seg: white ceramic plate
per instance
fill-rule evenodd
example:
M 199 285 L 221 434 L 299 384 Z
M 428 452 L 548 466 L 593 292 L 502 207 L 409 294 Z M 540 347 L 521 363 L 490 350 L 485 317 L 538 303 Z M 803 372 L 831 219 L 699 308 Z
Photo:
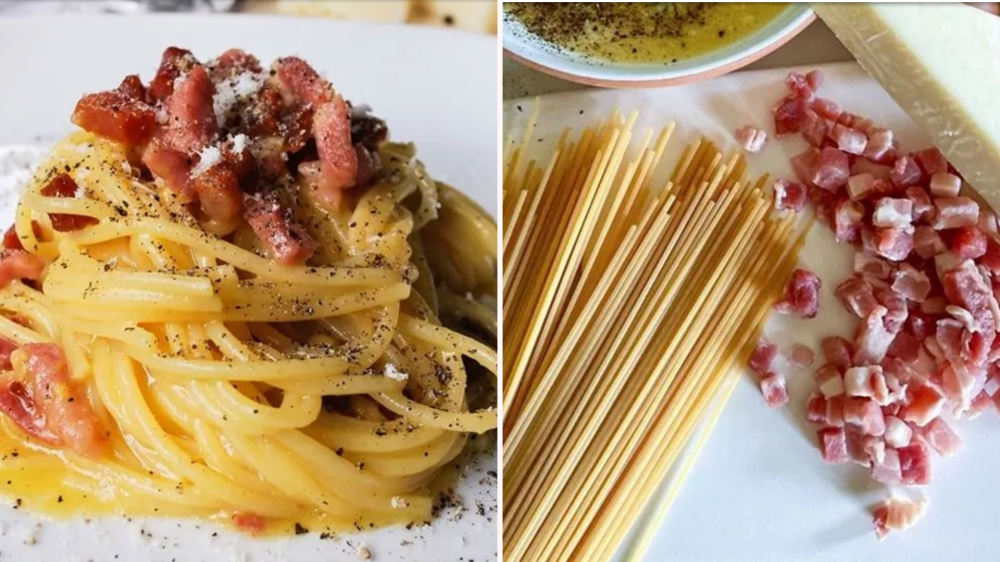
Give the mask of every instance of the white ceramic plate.
M 299 19 L 246 16 L 96 16 L 0 19 L 0 220 L 5 227 L 13 218 L 15 160 L 30 158 L 33 146 L 44 145 L 73 128 L 68 119 L 81 93 L 112 88 L 127 74 L 138 72 L 147 81 L 155 73 L 163 48 L 173 45 L 189 48 L 204 61 L 231 47 L 241 47 L 266 63 L 281 55 L 299 54 L 314 65 L 350 100 L 367 103 L 388 122 L 393 139 L 416 141 L 419 154 L 432 174 L 465 191 L 495 216 L 497 205 L 497 125 L 498 83 L 496 39 L 457 31 Z M 201 523 L 172 520 L 105 520 L 54 522 L 11 508 L 12 498 L 0 500 L 0 555 L 3 559 L 45 562 L 101 561 L 303 561 L 357 560 L 357 549 L 363 543 L 377 561 L 484 561 L 497 559 L 497 486 L 495 457 L 488 457 L 465 469 L 457 490 L 464 500 L 464 510 L 448 509 L 431 526 L 411 529 L 393 528 L 323 541 L 314 533 L 278 540 L 254 540 Z
M 1000 513 L 1000 486 L 995 485 L 1000 461 L 1000 417 L 991 409 L 975 420 L 960 420 L 951 425 L 964 441 L 965 448 L 952 458 L 933 457 L 931 485 L 894 490 L 904 496 L 926 495 L 931 500 L 926 517 L 906 532 L 892 534 L 882 543 L 876 539 L 871 522 L 871 507 L 888 496 L 890 489 L 872 480 L 865 468 L 854 464 L 830 466 L 823 462 L 816 444 L 816 427 L 805 421 L 805 402 L 813 386 L 812 371 L 821 364 L 820 339 L 829 334 L 851 337 L 857 320 L 842 308 L 834 294 L 836 286 L 851 274 L 852 256 L 846 245 L 837 245 L 827 227 L 814 227 L 800 256 L 800 265 L 815 272 L 823 280 L 819 315 L 811 321 L 773 314 L 766 327 L 767 336 L 784 350 L 795 342 L 806 344 L 818 352 L 814 368 L 794 368 L 780 359 L 774 367 L 787 377 L 791 402 L 777 412 L 767 407 L 754 380 L 740 368 L 738 384 L 646 555 L 645 562 L 851 562 L 995 561 L 999 559 L 994 538 Z M 634 131 L 639 136 L 674 119 L 678 125 L 662 166 L 671 170 L 683 145 L 703 136 L 727 149 L 734 149 L 733 130 L 749 123 L 773 131 L 772 105 L 785 94 L 784 80 L 789 68 L 750 72 L 739 72 L 717 79 L 673 88 L 623 91 L 589 90 L 543 97 L 534 146 L 549 147 L 567 125 L 580 129 L 615 111 L 641 111 Z M 930 143 L 881 87 L 856 64 L 822 65 L 826 78 L 819 95 L 837 101 L 841 107 L 892 128 L 905 152 L 927 147 Z M 807 147 L 798 134 L 770 142 L 764 152 L 747 156 L 752 175 L 768 172 L 775 178 L 794 178 L 789 159 Z M 532 100 L 515 100 L 504 104 L 505 132 L 518 139 Z M 626 561 L 627 540 L 613 561 Z M 651 510 L 639 522 L 649 521 Z
M 762 28 L 723 48 L 672 64 L 605 63 L 555 47 L 531 33 L 517 19 L 504 16 L 503 21 L 503 46 L 507 55 L 540 71 L 568 80 L 592 85 L 612 87 L 652 87 L 686 83 L 714 77 L 746 66 L 780 47 L 808 26 L 815 17 L 807 3 L 793 3 Z

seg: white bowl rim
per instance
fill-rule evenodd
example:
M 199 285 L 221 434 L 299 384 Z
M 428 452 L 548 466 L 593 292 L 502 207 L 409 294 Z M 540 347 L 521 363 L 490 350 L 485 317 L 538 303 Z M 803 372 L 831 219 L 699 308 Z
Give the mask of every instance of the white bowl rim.
M 721 49 L 666 65 L 617 63 L 595 64 L 592 60 L 566 51 L 538 46 L 539 40 L 527 31 L 512 32 L 510 19 L 503 17 L 503 47 L 505 51 L 545 71 L 593 83 L 608 82 L 665 82 L 679 80 L 713 72 L 728 67 L 732 70 L 740 66 L 739 62 L 745 59 L 747 64 L 755 60 L 760 52 L 770 49 L 775 43 L 790 39 L 789 34 L 809 23 L 815 17 L 808 3 L 791 3 L 776 18 L 757 31 Z

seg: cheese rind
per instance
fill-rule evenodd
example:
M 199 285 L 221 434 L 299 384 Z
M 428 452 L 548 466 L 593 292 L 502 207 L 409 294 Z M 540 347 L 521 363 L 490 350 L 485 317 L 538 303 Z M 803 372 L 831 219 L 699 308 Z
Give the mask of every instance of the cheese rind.
M 875 78 L 961 173 L 966 181 L 996 210 L 1000 210 L 1000 62 L 1000 18 L 977 9 L 960 4 L 837 4 L 814 4 L 813 9 L 855 56 L 863 68 Z

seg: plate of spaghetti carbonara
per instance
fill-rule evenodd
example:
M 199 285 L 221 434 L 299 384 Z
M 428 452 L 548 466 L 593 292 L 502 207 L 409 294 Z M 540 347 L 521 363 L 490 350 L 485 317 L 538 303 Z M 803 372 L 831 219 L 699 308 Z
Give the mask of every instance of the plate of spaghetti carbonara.
M 75 92 L 73 102 L 44 108 L 66 120 L 63 127 L 43 125 L 4 144 L 0 205 L 9 217 L 0 251 L 0 497 L 11 506 L 5 517 L 15 553 L 34 559 L 63 559 L 69 538 L 100 559 L 223 559 L 227 556 L 271 559 L 329 552 L 433 560 L 490 559 L 496 552 L 497 247 L 495 167 L 474 175 L 481 185 L 463 186 L 463 173 L 440 174 L 423 159 L 421 138 L 406 138 L 393 127 L 391 98 L 425 96 L 419 87 L 385 95 L 390 111 L 353 94 L 318 50 L 275 40 L 215 48 L 219 37 L 206 43 L 191 29 L 155 46 L 156 33 L 136 41 L 160 52 L 136 67 L 94 52 L 103 75 L 118 72 L 115 80 L 54 81 Z M 448 60 L 426 60 L 420 69 L 394 63 L 384 43 L 366 54 L 371 69 L 404 80 L 438 80 L 433 71 Z M 36 82 L 3 95 L 0 123 L 23 132 L 16 108 L 39 104 L 28 97 L 47 86 Z M 429 53 L 453 41 L 488 55 L 478 38 L 410 30 L 386 41 L 423 38 Z M 472 143 L 481 154 L 464 162 L 489 161 L 497 146 L 495 115 L 485 115 L 478 140 L 455 136 L 450 144 Z M 452 91 L 424 107 L 425 137 L 440 136 L 435 115 L 467 95 Z M 399 29 L 345 26 L 335 45 L 402 33 Z M 463 87 L 496 97 L 496 78 Z M 138 524 L 139 539 L 109 541 Z

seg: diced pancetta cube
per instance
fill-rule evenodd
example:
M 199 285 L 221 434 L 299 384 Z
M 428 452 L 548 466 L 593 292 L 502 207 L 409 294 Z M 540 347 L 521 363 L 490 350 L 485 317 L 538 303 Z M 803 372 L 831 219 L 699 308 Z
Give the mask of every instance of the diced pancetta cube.
M 897 358 L 907 363 L 912 364 L 918 361 L 923 342 L 909 333 L 900 331 L 895 337 L 887 352 L 887 356 Z
M 865 450 L 865 444 L 868 437 L 860 427 L 848 423 L 844 428 L 848 456 L 850 460 L 860 465 L 866 466 L 870 466 L 870 460 L 868 455 Z
M 875 295 L 880 304 L 886 307 L 888 311 L 883 321 L 885 327 L 890 333 L 895 334 L 901 330 L 909 315 L 909 311 L 905 300 L 902 299 L 888 287 L 876 289 Z
M 864 199 L 868 194 L 873 192 L 875 179 L 872 173 L 864 172 L 849 176 L 847 183 L 847 193 L 852 200 L 858 201 Z
M 827 399 L 827 414 L 826 425 L 834 427 L 842 427 L 844 424 L 844 406 L 847 400 L 846 395 L 842 394 Z
M 881 258 L 857 251 L 854 255 L 854 272 L 858 274 L 863 274 L 865 277 L 878 279 L 887 280 L 893 272 L 893 266 Z
M 782 136 L 800 131 L 807 110 L 809 106 L 809 100 L 803 97 L 793 95 L 789 95 L 782 100 L 771 109 L 775 119 L 775 126 L 776 136 L 780 138 Z
M 821 393 L 825 398 L 829 399 L 839 395 L 844 394 L 845 390 L 844 382 L 840 372 L 837 368 L 831 365 L 825 365 L 814 373 L 814 378 Z
M 961 414 L 967 410 L 975 396 L 981 392 L 986 382 L 985 370 L 971 364 L 962 362 L 956 362 L 945 366 L 941 371 L 942 386 L 946 394 L 952 401 L 955 406 L 956 413 Z M 973 334 L 974 338 L 979 334 Z
M 996 303 L 992 290 L 971 260 L 964 260 L 960 266 L 944 273 L 942 283 L 945 295 L 950 302 L 969 310 L 976 319 L 981 331 L 992 327 L 995 332 L 995 315 L 994 310 Z
M 979 229 L 988 235 L 997 235 L 1000 231 L 1000 225 L 998 225 L 998 220 L 996 214 L 987 209 L 981 209 L 979 216 L 979 220 L 977 225 Z
M 767 141 L 767 133 L 763 130 L 749 125 L 736 128 L 735 137 L 739 145 L 746 151 L 752 153 L 760 152 L 764 147 Z
M 822 70 L 814 69 L 806 74 L 806 81 L 809 87 L 814 94 L 819 90 L 824 81 L 825 77 Z
M 842 112 L 838 118 L 837 123 L 857 130 L 867 135 L 874 129 L 873 122 L 870 120 L 849 112 Z
M 814 359 L 814 351 L 805 345 L 796 343 L 792 345 L 789 351 L 788 356 L 789 361 L 794 365 L 799 366 L 807 366 L 812 364 Z
M 883 162 L 883 159 L 892 151 L 894 138 L 892 131 L 888 129 L 875 128 L 868 131 L 868 141 L 862 155 L 866 158 L 874 162 Z
M 972 400 L 969 408 L 965 413 L 965 417 L 969 419 L 974 419 L 994 406 L 993 397 L 984 390 Z
M 995 235 L 987 235 L 987 241 L 986 252 L 979 261 L 979 264 L 986 267 L 989 271 L 995 275 L 1000 274 L 1000 243 Z
M 923 302 L 929 294 L 931 289 L 931 284 L 927 275 L 923 272 L 904 262 L 898 270 L 894 272 L 893 279 L 892 290 L 899 296 L 904 299 L 915 302 Z
M 797 269 L 793 272 L 792 277 L 786 285 L 782 299 L 773 306 L 776 311 L 783 314 L 796 314 L 805 318 L 814 318 L 818 312 L 819 303 L 818 292 L 822 284 L 819 278 L 809 271 L 802 269 Z
M 847 450 L 845 434 L 843 428 L 831 427 L 818 430 L 819 444 L 822 457 L 825 462 L 833 464 L 845 463 L 850 460 Z
M 909 402 L 902 409 L 899 417 L 920 427 L 924 426 L 940 414 L 945 403 L 945 398 L 938 390 L 928 384 L 916 381 L 908 389 Z
M 884 440 L 878 437 L 870 436 L 866 436 L 863 442 L 863 450 L 868 460 L 872 465 L 884 462 L 886 451 L 886 444 Z
M 819 161 L 819 149 L 811 147 L 802 153 L 791 158 L 792 167 L 800 181 L 809 186 L 814 186 L 813 180 Z
M 824 147 L 819 152 L 815 170 L 811 178 L 811 183 L 819 187 L 832 191 L 846 184 L 850 173 L 850 162 L 847 153 L 830 147 Z
M 930 454 L 927 446 L 915 439 L 910 445 L 896 449 L 899 455 L 902 475 L 902 481 L 904 485 L 927 485 L 930 481 L 931 473 Z
M 969 226 L 956 229 L 952 236 L 950 250 L 959 257 L 963 259 L 977 259 L 985 255 L 987 248 L 987 236 L 975 226 Z
M 901 156 L 895 163 L 890 173 L 890 181 L 899 188 L 903 188 L 920 184 L 923 178 L 923 173 L 915 159 L 909 156 Z
M 772 408 L 778 408 L 784 405 L 789 401 L 786 384 L 784 377 L 775 373 L 769 373 L 760 379 L 760 385 L 762 393 L 768 406 Z
M 940 253 L 934 257 L 935 265 L 935 269 L 939 280 L 943 281 L 945 275 L 950 272 L 962 266 L 963 262 L 960 258 L 951 252 L 946 251 L 941 253 Z
M 921 257 L 925 259 L 929 259 L 948 250 L 939 233 L 931 227 L 927 226 L 916 226 L 914 234 L 914 251 Z
M 777 180 L 774 185 L 774 194 L 775 206 L 777 210 L 791 209 L 798 213 L 803 209 L 808 201 L 808 193 L 805 186 L 798 183 L 785 180 Z
M 973 332 L 977 331 L 976 320 L 972 313 L 965 309 L 954 305 L 945 305 L 945 312 L 961 324 L 961 328 L 963 328 L 969 332 Z M 939 328 L 941 328 L 940 322 L 946 322 L 946 320 L 941 320 L 939 323 Z M 941 332 L 945 332 L 945 329 L 940 329 Z M 946 323 L 950 326 L 952 323 Z M 959 329 L 959 333 L 961 333 L 961 329 Z M 940 340 L 938 344 L 942 343 Z
M 847 398 L 844 404 L 844 420 L 846 424 L 850 424 L 858 427 L 863 431 L 865 435 L 882 436 L 885 431 L 885 424 L 883 412 L 876 402 L 867 398 Z
M 872 465 L 872 470 L 871 474 L 873 479 L 884 484 L 891 485 L 897 485 L 901 483 L 902 479 L 902 475 L 898 452 L 892 449 L 886 449 L 882 461 Z
M 906 227 L 911 224 L 913 208 L 910 199 L 883 197 L 877 201 L 875 207 L 872 217 L 872 222 L 875 226 L 882 227 Z
M 827 401 L 825 397 L 818 393 L 814 392 L 810 396 L 807 402 L 807 418 L 811 423 L 826 424 L 827 420 Z
M 800 73 L 794 71 L 789 73 L 785 80 L 786 87 L 789 89 L 789 96 L 793 96 L 805 99 L 808 102 L 812 102 L 815 94 L 815 88 L 813 88 L 808 78 Z
M 816 147 L 821 147 L 828 133 L 829 128 L 825 120 L 815 112 L 811 110 L 806 110 L 801 124 L 800 131 L 804 139 L 810 144 Z
M 749 368 L 755 373 L 762 376 L 769 372 L 773 361 L 778 352 L 778 347 L 761 339 L 755 348 L 749 362 Z
M 929 185 L 930 193 L 935 197 L 958 197 L 961 186 L 961 179 L 957 176 L 945 171 L 934 173 L 931 177 Z
M 962 446 L 962 440 L 951 428 L 946 422 L 939 417 L 935 418 L 922 429 L 921 435 L 934 450 L 940 455 L 944 457 L 948 457 L 952 456 L 960 450 Z
M 863 154 L 867 144 L 867 138 L 864 133 L 847 127 L 841 124 L 835 124 L 832 133 L 832 137 L 838 148 L 842 151 L 850 154 L 859 155 Z
M 846 309 L 860 318 L 866 317 L 879 304 L 869 283 L 861 278 L 855 277 L 847 280 L 840 284 L 834 292 Z
M 934 201 L 937 214 L 932 226 L 938 230 L 958 228 L 969 226 L 974 226 L 978 223 L 979 207 L 976 202 L 966 197 L 938 197 Z
M 905 227 L 876 228 L 875 232 L 876 242 L 876 253 L 892 261 L 901 261 L 906 259 L 914 247 L 914 230 L 912 226 Z
M 821 345 L 827 363 L 839 369 L 848 369 L 851 365 L 851 359 L 853 352 L 852 346 L 850 342 L 844 338 L 836 336 L 831 336 L 823 339 Z
M 853 397 L 863 397 L 870 398 L 879 405 L 884 405 L 888 403 L 888 391 L 884 375 L 881 366 L 875 365 L 874 366 L 852 367 L 845 372 L 844 379 L 844 384 L 847 395 Z
M 850 172 L 852 176 L 869 173 L 875 180 L 888 180 L 891 169 L 890 166 L 875 163 L 863 157 L 857 157 L 852 164 Z
M 863 224 L 864 212 L 864 207 L 860 202 L 847 199 L 841 201 L 837 205 L 834 212 L 834 229 L 835 237 L 838 242 L 853 242 L 858 240 L 861 225 Z
M 809 200 L 812 204 L 817 220 L 821 223 L 829 226 L 833 229 L 833 217 L 835 208 L 838 202 L 838 198 L 832 192 L 811 185 L 808 189 Z
M 947 160 L 941 151 L 935 147 L 931 147 L 917 152 L 913 155 L 919 165 L 927 176 L 931 176 L 936 173 L 948 171 L 948 164 Z
M 886 444 L 893 448 L 899 448 L 909 445 L 911 440 L 913 431 L 909 424 L 908 424 L 898 417 L 894 416 L 887 416 L 885 420 L 886 428 L 884 436 Z
M 853 364 L 860 365 L 877 364 L 881 362 L 894 338 L 894 334 L 887 330 L 884 321 L 889 311 L 886 307 L 879 305 L 874 307 L 858 326 L 855 333 L 854 344 L 855 351 L 853 359 Z
M 841 113 L 841 109 L 837 103 L 829 99 L 816 97 L 813 101 L 811 107 L 818 115 L 827 120 L 835 122 L 839 117 Z
M 913 501 L 896 498 L 890 498 L 883 505 L 876 509 L 873 515 L 873 522 L 877 538 L 882 541 L 891 530 L 902 531 L 910 527 L 919 521 L 925 513 L 928 501 L 924 499 Z
M 936 212 L 936 210 L 928 193 L 921 187 L 914 186 L 906 188 L 905 196 L 911 201 L 913 211 L 912 213 L 914 221 L 923 220 L 931 220 Z

